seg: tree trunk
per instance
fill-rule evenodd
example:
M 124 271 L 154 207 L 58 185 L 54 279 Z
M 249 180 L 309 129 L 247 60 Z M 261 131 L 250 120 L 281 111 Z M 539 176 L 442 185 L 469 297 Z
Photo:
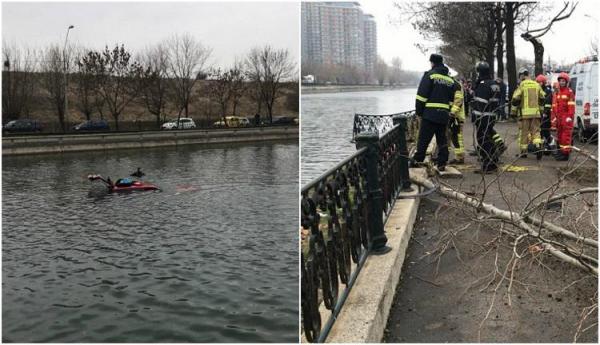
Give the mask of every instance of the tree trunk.
M 490 8 L 489 11 L 489 16 L 487 21 L 486 40 L 485 58 L 490 67 L 490 74 L 493 79 L 495 72 L 494 59 L 495 37 L 495 23 L 493 15 L 494 14 L 494 10 Z
M 505 17 L 506 31 L 506 46 L 507 64 L 508 84 L 509 88 L 508 93 L 508 98 L 511 99 L 517 85 L 515 46 L 514 45 L 514 3 L 507 2 L 505 3 L 506 9 Z M 509 113 L 511 106 L 509 101 Z
M 232 110 L 232 115 L 235 116 L 236 114 L 236 113 L 238 102 L 236 102 L 234 101 L 232 105 L 233 109 Z
M 504 46 L 502 25 L 503 21 L 502 14 L 502 5 L 498 5 L 496 8 L 496 38 L 497 44 L 496 48 L 497 70 L 497 77 L 503 79 L 504 77 L 504 64 L 503 60 L 504 54 Z
M 543 74 L 543 65 L 544 47 L 540 40 L 535 38 L 531 40 L 531 41 L 534 47 L 535 65 L 535 73 L 534 77 L 538 75 Z
M 269 120 L 269 124 L 272 124 L 273 120 L 272 122 L 272 112 L 273 104 L 267 104 L 267 108 Z

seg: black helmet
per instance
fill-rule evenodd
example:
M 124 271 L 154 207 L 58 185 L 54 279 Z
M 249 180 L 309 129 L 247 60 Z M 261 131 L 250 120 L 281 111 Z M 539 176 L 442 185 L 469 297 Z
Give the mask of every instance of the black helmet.
M 518 70 L 518 76 L 524 75 L 527 76 L 529 75 L 529 72 L 527 68 L 525 67 L 523 67 Z
M 488 63 L 484 61 L 481 61 L 477 63 L 476 69 L 479 74 L 484 75 L 488 75 L 490 71 L 490 67 Z

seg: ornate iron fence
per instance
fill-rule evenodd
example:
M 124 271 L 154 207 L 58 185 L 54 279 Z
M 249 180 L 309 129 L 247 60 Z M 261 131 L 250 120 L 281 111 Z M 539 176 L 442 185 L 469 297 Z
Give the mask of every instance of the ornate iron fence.
M 410 188 L 408 168 L 408 155 L 407 138 L 413 135 L 414 111 L 388 115 L 373 115 L 355 114 L 353 137 L 358 151 L 301 189 L 301 227 L 309 232 L 302 242 L 301 267 L 301 304 L 304 335 L 309 342 L 324 342 L 350 291 L 368 255 L 373 254 L 384 254 L 390 250 L 384 230 L 384 225 L 399 193 Z M 323 326 L 319 309 L 321 302 L 332 313 Z M 346 285 L 340 293 L 340 284 Z

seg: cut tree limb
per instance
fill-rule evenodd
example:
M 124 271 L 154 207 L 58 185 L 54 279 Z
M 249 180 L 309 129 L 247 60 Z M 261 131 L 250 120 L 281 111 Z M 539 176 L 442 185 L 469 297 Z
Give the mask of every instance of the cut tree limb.
M 598 158 L 589 152 L 585 150 L 583 150 L 575 146 L 571 146 L 571 150 L 572 149 L 577 152 L 582 154 L 595 161 L 598 162 Z
M 445 186 L 438 186 L 439 193 L 447 197 L 460 201 L 497 218 L 502 219 L 525 231 L 531 236 L 543 240 L 538 232 L 529 224 L 525 222 L 523 217 L 516 213 L 502 210 L 494 206 Z M 567 254 L 556 248 L 551 243 L 543 243 L 543 246 L 546 251 L 560 260 L 580 268 L 598 277 L 598 268 L 593 266 Z M 431 181 L 423 177 L 415 175 L 410 176 L 412 182 L 430 189 L 435 188 L 435 184 Z

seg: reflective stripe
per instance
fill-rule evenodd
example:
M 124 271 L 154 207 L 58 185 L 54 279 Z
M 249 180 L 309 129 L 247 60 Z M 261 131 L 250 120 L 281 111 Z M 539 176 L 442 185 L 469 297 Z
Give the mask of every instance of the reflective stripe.
M 439 103 L 426 103 L 425 106 L 427 108 L 440 108 L 444 109 L 449 110 L 450 108 L 449 104 Z
M 440 74 L 435 73 L 430 75 L 430 79 L 439 79 L 447 81 L 451 83 L 454 83 L 454 80 L 450 77 Z
M 575 102 L 569 101 L 571 102 L 566 103 L 569 105 L 575 105 Z
M 491 98 L 490 97 L 489 102 L 497 102 L 501 99 L 497 98 Z
M 428 98 L 423 97 L 417 94 L 416 97 L 416 99 L 422 102 L 427 102 Z
M 550 108 L 553 106 L 549 104 L 547 104 L 543 106 L 546 108 Z
M 488 102 L 489 104 L 488 100 L 486 100 L 482 98 L 478 97 L 474 97 L 474 101 L 476 101 L 487 104 Z

